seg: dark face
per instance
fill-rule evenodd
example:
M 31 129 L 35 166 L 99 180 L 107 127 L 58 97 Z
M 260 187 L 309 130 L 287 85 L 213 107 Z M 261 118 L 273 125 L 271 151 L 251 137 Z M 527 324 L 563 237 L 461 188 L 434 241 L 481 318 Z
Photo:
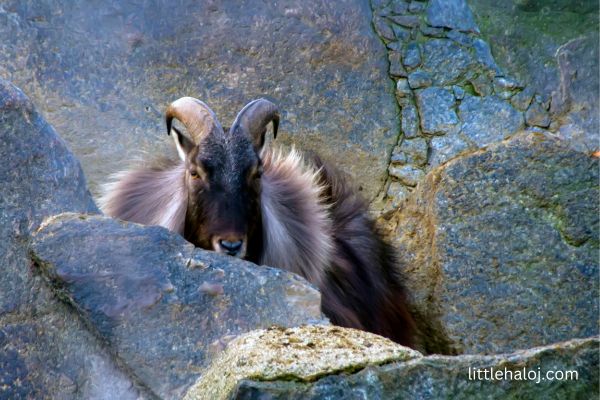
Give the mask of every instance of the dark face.
M 259 202 L 262 166 L 250 139 L 242 135 L 208 135 L 198 145 L 188 149 L 185 159 L 186 169 L 185 180 L 188 191 L 188 202 L 185 231 L 185 237 L 195 245 L 202 248 L 242 258 L 252 258 L 252 254 L 248 254 L 248 240 L 256 237 L 255 232 L 258 228 L 261 220 Z

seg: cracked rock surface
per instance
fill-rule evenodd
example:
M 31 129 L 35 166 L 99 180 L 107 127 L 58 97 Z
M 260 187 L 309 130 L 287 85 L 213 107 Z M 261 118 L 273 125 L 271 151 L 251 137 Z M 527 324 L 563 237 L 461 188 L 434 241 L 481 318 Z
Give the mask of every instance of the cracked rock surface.
M 456 158 L 432 170 L 418 187 L 403 209 L 391 221 L 396 224 L 392 236 L 404 259 L 405 275 L 420 326 L 422 345 L 426 351 L 449 353 L 498 353 L 575 338 L 598 335 L 599 298 L 592 295 L 600 290 L 598 256 L 599 242 L 599 160 L 571 149 L 564 142 L 540 133 L 523 132 L 514 138 Z

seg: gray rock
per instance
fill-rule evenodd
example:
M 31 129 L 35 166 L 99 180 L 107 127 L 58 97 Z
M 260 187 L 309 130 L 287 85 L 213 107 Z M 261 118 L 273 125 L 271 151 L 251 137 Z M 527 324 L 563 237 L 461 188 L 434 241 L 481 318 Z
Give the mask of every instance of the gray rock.
M 371 3 L 372 7 L 376 10 L 381 9 L 387 6 L 390 1 L 391 0 L 372 0 Z
M 407 72 L 402 64 L 401 59 L 401 53 L 394 51 L 389 51 L 388 56 L 390 64 L 389 69 L 389 74 L 394 77 L 407 77 Z
M 418 136 L 419 132 L 419 118 L 417 109 L 415 105 L 411 103 L 402 106 L 401 113 L 401 128 L 403 133 L 406 138 L 413 138 Z
M 432 85 L 433 81 L 431 76 L 428 72 L 419 69 L 412 72 L 408 74 L 408 81 L 411 89 L 418 89 L 427 87 Z
M 493 92 L 493 84 L 490 78 L 487 74 L 480 74 L 475 77 L 469 80 L 475 92 L 479 96 L 490 96 Z
M 421 55 L 419 45 L 415 42 L 410 42 L 404 49 L 403 58 L 403 62 L 404 66 L 408 68 L 413 69 L 417 67 L 421 64 Z
M 394 42 L 390 42 L 386 43 L 386 48 L 391 51 L 398 52 L 400 53 L 401 52 L 403 47 L 403 43 L 400 41 L 392 41 Z
M 411 360 L 421 357 L 420 353 L 392 342 L 379 336 L 355 330 L 336 327 L 307 326 L 298 328 L 288 329 L 275 328 L 251 332 L 231 342 L 225 351 L 186 394 L 184 400 L 205 399 L 226 399 L 237 396 L 232 393 L 240 380 L 249 379 L 276 381 L 282 380 L 306 382 L 315 380 L 327 375 L 340 374 L 370 365 L 374 366 L 391 362 Z M 268 394 L 255 393 L 249 397 L 269 398 Z M 343 393 L 339 393 L 335 398 L 344 398 Z
M 397 181 L 392 181 L 389 185 L 386 194 L 387 199 L 390 201 L 390 205 L 391 209 L 396 209 L 400 207 L 406 200 L 411 193 L 407 187 L 407 186 Z
M 393 30 L 395 35 L 398 40 L 403 42 L 407 42 L 413 38 L 413 30 L 408 28 L 393 24 L 392 27 Z
M 455 83 L 468 71 L 475 67 L 475 61 L 468 50 L 448 39 L 433 39 L 422 44 L 423 69 L 431 73 L 434 80 L 434 84 L 438 86 L 447 86 Z
M 376 357 L 383 353 L 379 341 L 367 344 L 369 350 L 365 351 L 364 344 L 352 339 L 352 356 L 333 358 L 341 349 L 334 347 L 339 332 L 331 339 L 322 335 L 280 331 L 276 335 L 271 332 L 253 332 L 237 340 L 187 393 L 186 400 L 205 399 L 271 399 L 275 400 L 326 399 L 372 399 L 376 400 L 405 398 L 452 399 L 543 398 L 598 398 L 598 338 L 576 340 L 495 356 L 472 355 L 458 356 L 433 356 L 423 357 L 412 353 L 397 357 L 397 361 L 378 362 Z M 307 372 L 297 368 L 298 364 L 293 358 L 296 354 L 300 359 L 311 358 L 315 362 L 305 367 L 312 375 L 307 378 Z M 576 371 L 577 379 L 569 373 L 571 379 L 548 379 L 558 371 Z M 294 361 L 284 364 L 274 357 L 279 351 L 284 357 Z M 503 374 L 503 379 L 489 379 L 494 370 Z M 523 372 L 535 374 L 532 379 L 523 378 Z M 352 359 L 342 371 L 340 365 L 349 358 Z M 355 356 L 363 351 L 365 356 Z
M 461 138 L 461 135 L 457 134 L 451 134 L 449 135 L 432 137 L 431 142 L 431 152 L 429 162 L 429 166 L 432 168 L 444 163 L 470 148 L 469 144 Z
M 390 6 L 390 9 L 393 14 L 400 15 L 406 14 L 408 10 L 409 5 L 406 1 L 400 0 L 394 0 Z
M 389 174 L 398 180 L 405 185 L 413 187 L 417 185 L 418 182 L 422 180 L 425 175 L 424 171 L 412 165 L 390 165 L 389 170 Z
M 376 32 L 379 36 L 385 40 L 390 41 L 394 41 L 396 38 L 394 31 L 385 19 L 381 17 L 374 17 L 374 27 Z
M 408 28 L 415 28 L 419 26 L 420 22 L 420 20 L 418 16 L 410 15 L 393 15 L 388 17 L 392 22 L 401 26 Z
M 446 33 L 446 37 L 454 41 L 460 45 L 467 47 L 471 47 L 473 44 L 473 38 L 469 34 L 461 32 L 457 30 L 451 30 Z
M 532 126 L 536 126 L 545 128 L 549 127 L 551 121 L 549 112 L 545 109 L 544 109 L 542 105 L 536 101 L 533 101 L 525 113 L 525 121 L 528 125 Z
M 590 75 L 581 82 L 589 82 L 599 76 L 598 69 L 598 56 L 594 57 L 594 48 L 598 41 L 598 3 L 592 0 L 579 0 L 575 1 L 563 0 L 533 1 L 529 0 L 525 2 L 537 4 L 535 13 L 516 6 L 526 0 L 511 1 L 478 0 L 468 2 L 482 29 L 482 38 L 488 42 L 500 67 L 520 82 L 525 83 L 545 98 L 549 98 L 553 92 L 560 90 L 560 75 L 559 63 L 556 56 L 559 48 L 572 40 L 586 36 L 593 37 L 579 54 L 572 54 L 577 63 L 585 63 L 586 58 L 592 63 L 582 67 L 580 73 Z M 597 132 L 599 128 L 595 130 L 586 128 L 579 132 Z M 598 89 L 593 89 L 592 85 L 587 85 L 590 92 L 598 93 Z M 582 122 L 590 120 L 582 117 Z M 579 142 L 576 138 L 573 143 Z M 595 63 L 596 67 L 590 68 Z
M 599 220 L 599 160 L 569 149 L 567 143 L 528 131 L 508 141 L 492 145 L 485 151 L 467 153 L 431 171 L 397 216 L 394 242 L 405 257 L 405 272 L 412 302 L 420 318 L 423 346 L 426 351 L 460 353 L 495 353 L 544 345 L 576 337 L 580 338 L 598 335 L 599 298 L 588 295 L 600 289 L 598 278 Z
M 396 85 L 396 96 L 399 98 L 408 98 L 412 97 L 412 91 L 406 78 L 401 78 L 397 80 Z
M 600 129 L 600 103 L 599 96 L 600 86 L 599 67 L 600 59 L 597 32 L 593 32 L 585 37 L 573 40 L 560 48 L 557 52 L 560 76 L 560 85 L 552 97 L 552 111 L 555 116 L 562 115 L 559 132 L 560 136 L 568 140 L 574 148 L 580 151 L 591 152 L 597 151 L 600 147 L 599 135 Z
M 444 27 L 469 32 L 479 32 L 472 13 L 465 0 L 431 0 L 428 5 L 427 10 L 427 21 L 431 26 L 438 27 Z
M 509 77 L 499 76 L 500 77 L 495 77 L 493 81 L 494 83 L 494 88 L 500 90 L 513 90 L 523 88 L 523 87 L 519 82 L 514 79 Z
M 428 26 L 421 26 L 420 29 L 421 33 L 425 36 L 437 38 L 442 38 L 446 37 L 445 29 L 441 28 L 435 28 Z
M 425 89 L 416 91 L 416 100 L 420 118 L 422 131 L 427 134 L 434 135 L 441 135 L 456 131 L 459 123 L 458 117 L 454 109 L 455 105 L 454 95 L 451 91 L 437 87 L 432 87 Z
M 403 140 L 401 145 L 395 147 L 392 153 L 391 162 L 394 164 L 410 164 L 419 166 L 423 166 L 427 163 L 428 147 L 427 141 L 423 138 L 416 138 Z
M 119 398 L 124 399 L 146 398 L 149 393 L 118 367 L 104 346 L 85 326 L 72 309 L 59 302 L 49 289 L 42 278 L 32 267 L 28 246 L 31 232 L 36 230 L 46 217 L 63 211 L 98 212 L 86 187 L 80 164 L 70 152 L 64 142 L 40 115 L 31 102 L 21 91 L 7 81 L 0 79 L 0 157 L 3 161 L 0 165 L 0 262 L 3 270 L 0 285 L 0 397 L 10 399 L 41 398 L 74 399 L 80 398 L 99 399 Z
M 162 398 L 180 398 L 185 388 L 198 378 L 200 369 L 208 364 L 213 354 L 219 351 L 229 336 L 275 325 L 284 327 L 323 322 L 320 310 L 320 296 L 317 290 L 296 275 L 274 268 L 262 267 L 237 259 L 197 249 L 178 235 L 160 227 L 145 227 L 135 224 L 118 222 L 104 217 L 87 217 L 76 214 L 64 214 L 50 220 L 36 233 L 32 246 L 37 265 L 52 284 L 56 292 L 80 313 L 85 321 L 110 348 L 135 376 Z
M 422 13 L 425 9 L 425 5 L 426 4 L 415 1 L 413 1 L 409 4 L 408 9 L 408 11 L 415 14 Z
M 398 116 L 384 46 L 373 30 L 369 3 L 361 0 L 345 0 L 334 7 L 329 2 L 284 0 L 258 7 L 241 7 L 238 1 L 201 2 L 184 0 L 174 6 L 172 1 L 162 0 L 146 3 L 138 1 L 73 4 L 66 0 L 47 0 L 44 5 L 32 0 L 7 0 L 0 10 L 0 74 L 31 94 L 45 117 L 60 133 L 80 160 L 94 195 L 110 174 L 128 167 L 132 160 L 144 155 L 162 155 L 174 151 L 172 141 L 165 133 L 163 114 L 168 104 L 179 97 L 189 95 L 202 99 L 214 110 L 224 126 L 231 124 L 237 112 L 252 99 L 266 96 L 277 104 L 282 112 L 279 142 L 317 151 L 353 176 L 367 197 L 375 196 L 385 182 L 388 157 L 397 141 Z M 388 29 L 386 36 L 393 38 Z
M 521 111 L 526 111 L 529 106 L 530 105 L 535 93 L 531 86 L 527 86 L 524 90 L 514 95 L 511 99 L 511 104 L 517 109 Z
M 492 71 L 497 74 L 502 74 L 502 72 L 496 63 L 493 56 L 492 57 L 491 49 L 488 43 L 480 38 L 476 38 L 473 42 L 473 47 L 475 51 L 475 55 L 478 62 Z
M 459 107 L 459 117 L 462 123 L 461 128 L 461 133 L 466 137 L 477 147 L 483 147 L 512 135 L 524 127 L 524 119 L 522 113 L 517 111 L 508 103 L 494 96 L 484 97 L 479 97 L 467 95 L 462 101 Z
M 465 90 L 460 86 L 456 85 L 452 87 L 452 88 L 454 95 L 457 100 L 461 100 L 463 99 L 465 95 Z

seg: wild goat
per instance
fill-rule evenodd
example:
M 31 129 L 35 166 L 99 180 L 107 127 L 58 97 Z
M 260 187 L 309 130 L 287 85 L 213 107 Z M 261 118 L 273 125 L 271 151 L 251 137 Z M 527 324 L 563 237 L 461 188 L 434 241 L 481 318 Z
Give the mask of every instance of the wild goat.
M 114 182 L 107 185 L 100 203 L 104 212 L 111 216 L 148 225 L 157 224 L 179 233 L 196 246 L 266 265 L 278 267 L 299 274 L 320 288 L 322 295 L 322 310 L 334 324 L 366 330 L 388 337 L 402 344 L 410 344 L 413 322 L 406 308 L 403 289 L 396 271 L 394 252 L 375 231 L 373 222 L 369 220 L 365 203 L 352 189 L 342 174 L 316 156 L 305 156 L 294 150 L 286 153 L 264 147 L 267 125 L 273 123 L 273 136 L 276 138 L 280 116 L 276 105 L 264 99 L 253 100 L 241 110 L 229 130 L 224 130 L 211 109 L 200 100 L 184 96 L 172 103 L 166 111 L 167 132 L 173 136 L 180 160 L 121 173 Z M 188 134 L 184 134 L 173 125 L 173 119 L 180 120 Z

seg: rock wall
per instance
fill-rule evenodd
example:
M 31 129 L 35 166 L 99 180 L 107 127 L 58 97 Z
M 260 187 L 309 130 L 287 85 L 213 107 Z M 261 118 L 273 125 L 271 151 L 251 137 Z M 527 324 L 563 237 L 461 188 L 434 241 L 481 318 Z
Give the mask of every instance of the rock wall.
M 224 126 L 228 126 L 246 103 L 258 97 L 268 97 L 282 109 L 279 142 L 319 151 L 323 156 L 333 159 L 354 176 L 368 198 L 375 197 L 385 181 L 387 162 L 398 135 L 397 108 L 393 100 L 392 82 L 387 78 L 386 51 L 370 27 L 370 10 L 367 1 L 345 0 L 340 2 L 287 0 L 273 3 L 226 1 L 141 2 L 90 2 L 76 4 L 60 0 L 28 1 L 2 1 L 0 18 L 0 76 L 10 80 L 30 94 L 48 121 L 59 130 L 81 161 L 93 193 L 98 194 L 98 185 L 106 181 L 107 175 L 123 169 L 142 156 L 162 155 L 171 150 L 172 144 L 166 135 L 163 117 L 166 106 L 177 98 L 188 95 L 202 99 L 215 111 Z
M 73 3 L 51 0 L 36 2 L 8 0 L 0 4 L 0 197 L 0 345 L 0 398 L 248 398 L 416 398 L 598 398 L 599 229 L 598 152 L 598 47 L 596 6 L 587 1 L 385 0 L 329 2 L 179 2 Z M 82 171 L 87 173 L 92 194 L 108 176 L 138 159 L 172 151 L 161 118 L 166 104 L 185 94 L 206 100 L 226 126 L 249 99 L 265 95 L 283 108 L 282 143 L 317 150 L 356 178 L 388 238 L 399 248 L 412 308 L 419 324 L 418 348 L 426 353 L 460 354 L 426 356 L 365 333 L 327 326 L 319 311 L 319 292 L 302 280 L 282 271 L 228 259 L 195 249 L 179 237 L 162 229 L 113 221 L 98 214 Z M 469 368 L 577 370 L 578 381 L 491 381 L 470 379 Z M 31 96 L 33 102 L 3 78 L 11 78 Z M 63 141 L 41 115 L 60 130 Z M 205 387 L 218 389 L 208 397 Z
M 552 59 L 555 66 L 551 71 L 539 70 L 548 64 L 536 58 L 539 42 L 548 47 L 548 38 L 539 39 L 536 32 L 530 32 L 527 23 L 520 25 L 506 19 L 507 9 L 514 9 L 513 1 L 473 2 L 480 14 L 474 14 L 465 0 L 425 1 L 374 1 L 374 27 L 388 49 L 389 73 L 396 83 L 396 97 L 401 113 L 401 133 L 399 141 L 393 151 L 388 170 L 389 179 L 373 208 L 385 212 L 397 208 L 429 170 L 466 151 L 479 149 L 510 136 L 522 129 L 549 131 L 568 142 L 577 150 L 590 153 L 598 150 L 598 53 L 597 22 L 591 22 L 594 14 L 584 7 L 579 9 L 585 24 L 576 28 L 584 37 L 551 41 L 557 54 Z M 500 44 L 493 52 L 502 56 L 506 68 L 501 68 L 496 61 L 489 43 L 484 38 Z M 507 38 L 501 32 L 508 26 L 510 31 L 522 29 Z M 524 47 L 519 40 L 522 35 L 528 35 L 529 45 Z M 487 35 L 481 36 L 478 20 L 483 22 Z M 512 57 L 515 53 L 522 64 L 517 64 Z M 550 49 L 544 49 L 546 61 Z

